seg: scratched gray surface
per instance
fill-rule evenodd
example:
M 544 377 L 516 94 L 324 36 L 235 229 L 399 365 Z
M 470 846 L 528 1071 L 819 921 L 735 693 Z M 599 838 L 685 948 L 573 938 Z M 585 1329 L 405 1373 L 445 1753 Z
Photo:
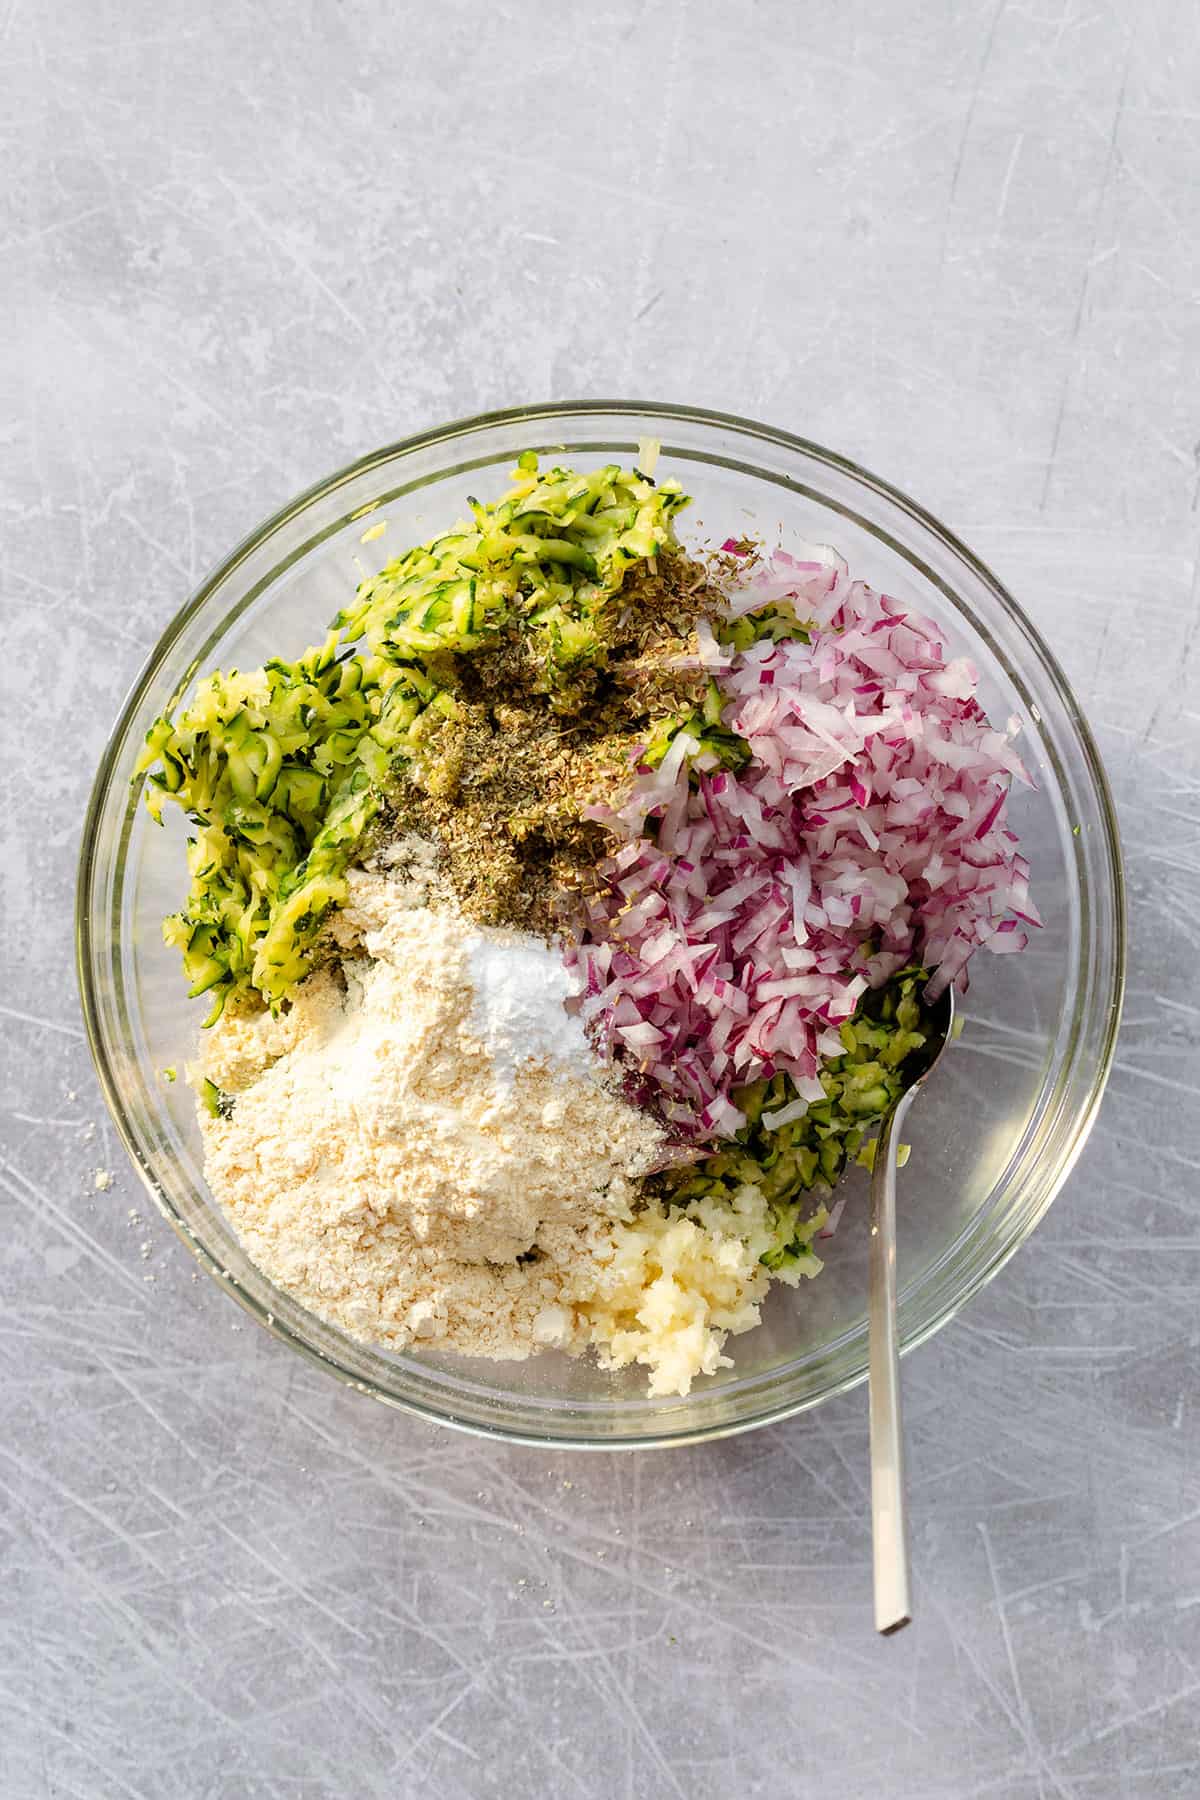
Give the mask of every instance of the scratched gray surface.
M 937 1800 L 1192 1796 L 1200 1792 L 1200 1470 L 1198 1466 L 1200 677 L 1197 580 L 1200 323 L 1200 36 L 1193 0 L 1069 0 L 563 6 L 0 0 L 0 434 L 2 529 L 3 1228 L 0 1232 L 0 1792 L 18 1798 L 576 1795 L 581 1800 L 810 1795 Z M 87 783 L 120 698 L 153 639 L 208 564 L 293 491 L 380 441 L 479 407 L 614 389 L 746 411 L 836 445 L 920 496 L 995 564 L 1059 651 L 1096 725 L 1123 812 L 1135 921 L 1128 1023 L 1107 1106 L 1078 1170 L 1033 1243 L 962 1319 L 907 1364 L 919 1623 L 892 1643 L 870 1634 L 863 1395 L 742 1441 L 682 1452 L 578 1460 L 468 1442 L 343 1392 L 245 1323 L 150 1212 L 106 1125 L 81 1037 L 70 958 L 73 867 Z

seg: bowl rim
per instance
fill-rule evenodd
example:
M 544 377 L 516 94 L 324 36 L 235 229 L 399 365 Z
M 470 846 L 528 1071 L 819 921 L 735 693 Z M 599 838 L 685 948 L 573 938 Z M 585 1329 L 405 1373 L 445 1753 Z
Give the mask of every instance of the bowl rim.
M 1128 907 L 1120 833 L 1110 785 L 1090 727 L 1057 658 L 1004 584 L 958 536 L 905 492 L 840 453 L 795 433 L 732 413 L 670 402 L 594 398 L 532 403 L 461 417 L 372 450 L 303 490 L 248 532 L 204 577 L 167 624 L 134 679 L 109 734 L 92 783 L 82 828 L 74 907 L 75 966 L 87 1040 L 105 1103 L 127 1153 L 153 1202 L 191 1254 L 217 1279 L 222 1273 L 218 1259 L 193 1236 L 143 1157 L 108 1060 L 94 980 L 91 895 L 100 817 L 113 780 L 117 756 L 146 692 L 190 621 L 240 565 L 275 533 L 346 483 L 396 459 L 494 427 L 616 414 L 719 428 L 815 459 L 885 499 L 957 557 L 977 577 L 1033 650 L 1064 711 L 1098 804 L 1113 912 L 1112 990 L 1095 1077 L 1044 1199 L 1011 1240 L 979 1263 L 953 1301 L 903 1339 L 902 1355 L 928 1341 L 994 1278 L 1029 1237 L 1067 1181 L 1090 1133 L 1112 1070 L 1124 1003 L 1128 949 Z M 553 1450 L 607 1451 L 666 1448 L 725 1438 L 792 1417 L 858 1386 L 866 1377 L 865 1366 L 851 1371 L 819 1393 L 760 1407 L 740 1418 L 652 1434 L 570 1437 L 460 1417 L 437 1405 L 383 1391 L 350 1375 L 255 1300 L 240 1284 L 220 1279 L 219 1284 L 258 1324 L 312 1364 L 389 1407 L 475 1436 Z

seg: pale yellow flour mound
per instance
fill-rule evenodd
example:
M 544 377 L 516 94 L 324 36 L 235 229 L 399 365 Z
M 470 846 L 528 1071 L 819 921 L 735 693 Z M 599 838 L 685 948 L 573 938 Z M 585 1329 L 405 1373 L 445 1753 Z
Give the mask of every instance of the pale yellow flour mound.
M 663 1154 L 659 1128 L 606 1084 L 602 1070 L 522 1061 L 514 1080 L 498 1081 L 474 1019 L 467 927 L 452 910 L 420 904 L 432 894 L 409 855 L 402 870 L 357 873 L 335 931 L 343 961 L 308 978 L 286 1014 L 224 1017 L 204 1038 L 198 1070 L 233 1099 L 226 1117 L 201 1112 L 209 1184 L 258 1267 L 320 1317 L 362 1339 L 400 1350 L 417 1341 L 473 1357 L 522 1358 L 539 1348 L 598 1349 L 605 1364 L 644 1363 L 654 1393 L 687 1392 L 692 1376 L 722 1366 L 725 1335 L 754 1325 L 769 1276 L 758 1261 L 767 1219 L 760 1195 L 746 1189 L 739 1214 L 700 1222 L 655 1208 L 632 1213 L 640 1179 Z

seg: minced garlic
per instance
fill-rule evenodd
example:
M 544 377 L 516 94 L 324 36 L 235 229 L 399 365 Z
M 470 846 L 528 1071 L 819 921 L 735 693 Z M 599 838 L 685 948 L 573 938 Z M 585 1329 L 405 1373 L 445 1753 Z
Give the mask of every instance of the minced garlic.
M 592 1261 L 582 1277 L 578 1303 L 602 1366 L 615 1368 L 636 1362 L 650 1368 L 650 1395 L 688 1394 L 693 1377 L 733 1365 L 722 1352 L 725 1338 L 755 1328 L 771 1277 L 760 1258 L 774 1243 L 770 1210 L 759 1189 L 746 1185 L 729 1200 L 694 1202 L 688 1212 L 655 1203 L 626 1224 L 616 1223 L 594 1241 Z M 802 1270 L 781 1270 L 776 1276 L 791 1285 L 819 1270 L 820 1262 L 811 1256 Z

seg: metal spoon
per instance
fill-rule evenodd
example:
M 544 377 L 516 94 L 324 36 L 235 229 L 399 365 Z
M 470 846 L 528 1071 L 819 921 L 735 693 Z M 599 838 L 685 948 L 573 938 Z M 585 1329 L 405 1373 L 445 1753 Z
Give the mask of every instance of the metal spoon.
M 896 1283 L 896 1171 L 901 1127 L 906 1113 L 951 1038 L 955 1012 L 952 986 L 933 1004 L 929 1021 L 931 1034 L 911 1059 L 914 1069 L 901 1096 L 883 1122 L 870 1184 L 869 1302 L 868 1306 L 871 1485 L 874 1563 L 875 1625 L 880 1634 L 891 1634 L 911 1622 L 910 1577 L 902 1437 Z

